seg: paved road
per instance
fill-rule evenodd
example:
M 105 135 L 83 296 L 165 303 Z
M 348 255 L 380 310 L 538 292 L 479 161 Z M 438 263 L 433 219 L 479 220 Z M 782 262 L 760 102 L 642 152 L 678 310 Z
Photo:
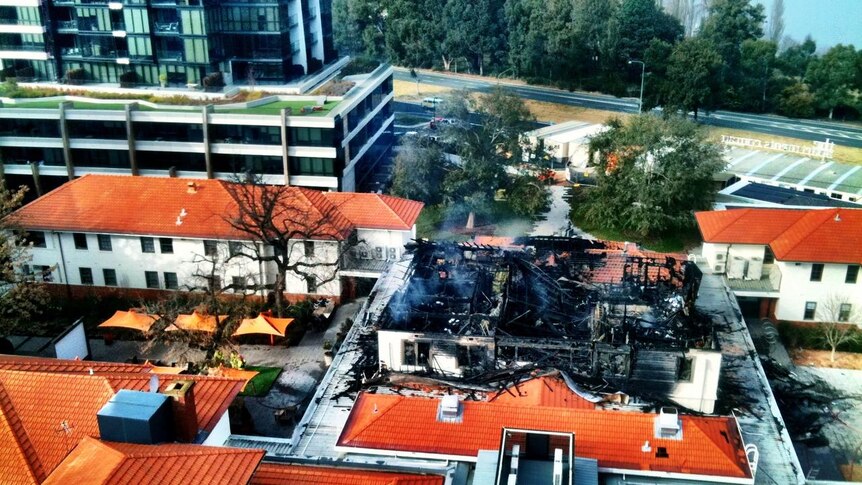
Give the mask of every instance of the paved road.
M 722 127 L 746 130 L 781 136 L 786 136 L 809 140 L 822 141 L 827 137 L 836 144 L 862 148 L 862 127 L 834 122 L 807 120 L 796 120 L 773 115 L 761 115 L 716 111 L 711 113 L 699 115 L 699 121 L 705 124 Z M 638 99 L 616 97 L 607 95 L 570 92 L 552 88 L 501 83 L 501 87 L 523 98 L 590 108 L 629 113 L 637 112 Z M 472 91 L 489 91 L 495 84 L 494 82 L 439 73 L 422 72 L 419 76 L 422 83 Z M 411 81 L 408 70 L 396 68 L 395 79 Z

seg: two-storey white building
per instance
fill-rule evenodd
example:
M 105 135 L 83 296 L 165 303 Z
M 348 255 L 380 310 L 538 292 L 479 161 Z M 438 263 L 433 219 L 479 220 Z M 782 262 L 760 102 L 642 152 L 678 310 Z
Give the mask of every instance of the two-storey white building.
M 241 208 L 259 201 L 251 199 L 239 204 L 236 199 L 259 192 L 226 181 L 124 176 L 87 175 L 66 184 L 16 211 L 12 216 L 17 226 L 26 231 L 32 244 L 31 261 L 23 270 L 49 282 L 67 285 L 162 290 L 199 290 L 211 285 L 237 293 L 270 292 L 278 271 L 272 262 L 261 263 L 240 254 L 271 254 L 271 248 L 235 226 Z M 415 222 L 422 208 L 422 203 L 378 194 L 322 192 L 304 188 L 277 186 L 279 206 L 271 212 L 273 227 L 293 229 L 288 259 L 310 263 L 304 274 L 286 273 L 286 294 L 291 295 L 353 296 L 354 292 L 379 276 L 388 261 L 400 258 L 405 243 L 415 237 Z
M 757 305 L 758 316 L 794 321 L 853 321 L 862 306 L 862 279 L 859 274 L 862 261 L 862 209 L 830 209 L 808 210 L 747 208 L 695 213 L 704 242 L 703 255 L 712 272 L 726 274 L 728 283 L 743 307 Z

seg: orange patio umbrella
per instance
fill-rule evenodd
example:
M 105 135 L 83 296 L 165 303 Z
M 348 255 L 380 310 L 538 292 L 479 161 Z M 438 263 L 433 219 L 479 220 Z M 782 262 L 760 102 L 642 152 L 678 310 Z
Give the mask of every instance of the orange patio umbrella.
M 99 325 L 100 328 L 126 328 L 140 331 L 145 333 L 149 331 L 153 324 L 161 318 L 157 315 L 152 315 L 139 312 L 131 308 L 129 311 L 116 311 L 112 317 Z
M 175 321 L 166 328 L 167 331 L 176 331 L 180 330 L 197 331 L 201 331 L 210 333 L 214 333 L 217 326 L 217 322 L 224 322 L 228 317 L 228 315 L 218 315 L 218 321 L 216 315 L 205 315 L 193 310 L 193 314 L 182 314 L 178 315 Z
M 271 346 L 274 342 L 274 336 L 284 337 L 286 329 L 295 319 L 289 318 L 276 318 L 262 313 L 254 318 L 243 319 L 236 331 L 232 334 L 234 337 L 244 335 L 255 334 L 270 335 Z

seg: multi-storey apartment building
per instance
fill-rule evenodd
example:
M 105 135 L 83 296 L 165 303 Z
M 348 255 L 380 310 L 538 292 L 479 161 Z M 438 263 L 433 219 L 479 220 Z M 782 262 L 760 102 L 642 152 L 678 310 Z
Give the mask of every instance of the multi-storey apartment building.
M 122 73 L 136 72 L 134 82 L 153 85 L 159 84 L 161 75 L 174 84 L 201 83 L 208 72 L 223 71 L 227 80 L 283 83 L 317 71 L 337 57 L 332 44 L 331 17 L 331 0 L 66 0 L 5 0 L 0 3 L 0 58 L 7 73 L 21 79 L 53 81 L 63 79 L 70 70 L 82 68 L 85 80 L 101 82 L 119 82 Z
M 11 185 L 35 185 L 36 192 L 43 193 L 77 176 L 94 173 L 229 179 L 246 171 L 260 175 L 265 183 L 288 184 L 327 190 L 358 191 L 373 189 L 369 184 L 376 165 L 387 156 L 392 145 L 392 68 L 384 65 L 369 74 L 344 78 L 356 84 L 343 96 L 273 96 L 246 103 L 203 106 L 160 105 L 130 100 L 101 100 L 73 97 L 29 99 L 0 99 L 0 169 Z

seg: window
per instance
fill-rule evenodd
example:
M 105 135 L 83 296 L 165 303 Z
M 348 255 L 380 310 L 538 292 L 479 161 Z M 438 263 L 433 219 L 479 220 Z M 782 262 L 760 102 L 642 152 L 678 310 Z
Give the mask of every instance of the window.
M 27 237 L 26 239 L 33 247 L 42 248 L 47 248 L 45 233 L 41 231 L 32 231 L 27 233 Z
M 93 277 L 92 268 L 82 267 L 79 270 L 80 280 L 82 285 L 94 285 Z
M 860 266 L 861 265 L 848 265 L 845 279 L 845 283 L 855 284 L 857 282 Z
M 173 254 L 173 246 L 171 238 L 159 238 L 160 245 L 160 249 L 161 253 L 166 254 Z
M 247 281 L 246 277 L 240 276 L 233 276 L 232 279 L 232 285 L 235 291 L 244 291 L 247 287 Z
M 218 252 L 217 245 L 217 241 L 207 240 L 203 241 L 204 249 L 204 254 L 207 256 L 216 256 Z
M 100 251 L 112 251 L 112 244 L 110 235 L 105 235 L 99 234 L 101 235 L 97 235 L 98 244 Z
M 145 275 L 146 285 L 147 288 L 155 289 L 159 289 L 159 282 L 158 273 L 154 271 L 145 271 Z
M 208 288 L 210 291 L 217 292 L 222 290 L 222 281 L 220 276 L 214 276 L 210 277 L 206 277 Z
M 166 289 L 170 289 L 174 290 L 178 289 L 178 280 L 177 273 L 173 272 L 164 272 L 163 277 L 164 275 L 165 287 Z
M 805 302 L 805 309 L 803 319 L 806 320 L 813 320 L 816 312 L 817 304 L 816 302 Z
M 314 257 L 315 245 L 313 241 L 306 241 L 302 244 L 304 244 L 304 255 L 307 257 Z
M 679 365 L 678 380 L 685 382 L 692 382 L 693 359 L 689 357 L 685 357 L 680 359 Z
M 22 269 L 26 277 L 29 274 L 28 280 L 34 280 L 46 282 L 53 282 L 53 274 L 51 266 L 39 265 L 33 265 L 32 267 L 24 264 Z
M 316 277 L 313 275 L 306 275 L 305 278 L 307 286 L 307 293 L 316 293 L 317 291 L 317 284 Z
M 822 277 L 824 268 L 823 264 L 816 263 L 812 265 L 810 277 L 810 281 L 814 281 L 818 282 L 822 280 Z
M 86 234 L 80 233 L 73 233 L 73 237 L 75 249 L 84 250 L 88 249 L 88 246 Z
M 141 245 L 141 249 L 143 253 L 155 253 L 154 239 L 151 237 L 140 237 Z
M 430 342 L 404 342 L 403 365 L 420 366 L 427 366 L 429 361 L 430 347 Z
M 232 257 L 237 255 L 243 252 L 243 247 L 242 243 L 233 241 L 232 241 L 228 243 L 228 245 L 229 255 Z
M 116 271 L 113 269 L 103 269 L 103 274 L 104 282 L 105 286 L 118 286 L 117 281 Z
M 849 321 L 852 308 L 852 305 L 849 303 L 841 303 L 839 310 L 838 321 L 845 322 Z

